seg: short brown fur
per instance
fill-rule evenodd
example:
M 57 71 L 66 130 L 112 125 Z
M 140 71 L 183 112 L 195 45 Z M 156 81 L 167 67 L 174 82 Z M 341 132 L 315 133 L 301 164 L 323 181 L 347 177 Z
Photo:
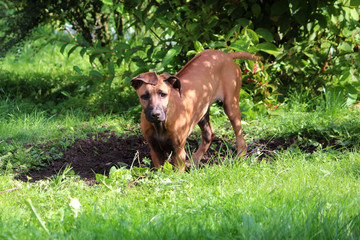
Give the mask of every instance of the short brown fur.
M 246 149 L 246 143 L 242 133 L 241 124 L 241 114 L 239 106 L 239 96 L 242 80 L 241 68 L 232 60 L 239 58 L 253 60 L 261 60 L 261 58 L 245 52 L 235 53 L 226 53 L 216 50 L 206 50 L 196 56 L 181 69 L 175 76 L 165 73 L 158 75 L 154 72 L 144 73 L 133 79 L 130 84 L 137 90 L 142 108 L 141 121 L 141 130 L 150 147 L 152 160 L 156 168 L 160 167 L 167 158 L 168 154 L 172 153 L 172 159 L 179 171 L 184 171 L 186 155 L 184 147 L 187 138 L 197 123 L 201 130 L 202 140 L 200 146 L 193 156 L 193 163 L 197 165 L 210 145 L 215 136 L 209 120 L 209 107 L 214 101 L 219 100 L 223 102 L 225 112 L 229 118 L 236 136 L 236 143 L 238 154 L 244 153 Z

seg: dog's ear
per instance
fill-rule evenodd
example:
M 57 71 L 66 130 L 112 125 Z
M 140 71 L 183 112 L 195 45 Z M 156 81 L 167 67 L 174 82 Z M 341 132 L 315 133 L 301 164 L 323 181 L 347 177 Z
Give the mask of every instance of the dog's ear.
M 181 97 L 181 83 L 179 78 L 174 75 L 169 74 L 169 73 L 166 72 L 162 74 L 165 78 L 165 80 L 164 81 L 169 83 L 173 88 L 178 89 L 180 95 Z
M 141 74 L 138 76 L 133 78 L 130 82 L 131 86 L 136 90 L 144 83 L 148 84 L 155 85 L 158 83 L 158 77 L 156 73 L 157 72 L 149 72 Z

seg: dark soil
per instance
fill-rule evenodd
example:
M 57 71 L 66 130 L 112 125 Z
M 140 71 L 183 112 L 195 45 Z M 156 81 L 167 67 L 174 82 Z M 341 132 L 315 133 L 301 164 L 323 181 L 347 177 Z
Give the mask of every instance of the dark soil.
M 24 181 L 36 181 L 53 177 L 57 174 L 61 173 L 66 166 L 70 165 L 73 171 L 88 183 L 93 184 L 95 181 L 95 173 L 108 175 L 109 171 L 112 166 L 143 167 L 147 166 L 141 160 L 146 157 L 150 159 L 150 150 L 146 142 L 142 136 L 135 135 L 126 137 L 117 136 L 114 132 L 107 131 L 94 134 L 88 134 L 86 139 L 75 139 L 72 144 L 65 149 L 57 147 L 57 151 L 59 152 L 61 157 L 51 159 L 52 153 L 49 149 L 54 146 L 61 146 L 57 143 L 51 142 L 31 147 L 41 149 L 44 155 L 50 157 L 50 164 L 37 170 L 31 170 L 25 175 L 19 175 L 17 178 Z M 265 160 L 272 161 L 277 150 L 284 150 L 294 145 L 297 141 L 296 137 L 287 140 L 279 138 L 267 139 L 259 139 L 249 144 L 247 156 L 255 155 L 259 161 Z M 234 140 L 224 140 L 216 137 L 202 160 L 202 164 L 218 164 L 218 161 L 224 160 L 228 154 L 235 156 L 236 148 L 230 145 Z M 189 139 L 186 151 L 194 152 L 198 146 L 198 141 Z M 297 145 L 302 151 L 310 153 L 315 152 L 317 148 L 313 145 L 301 147 Z M 321 143 L 325 147 L 334 145 L 333 142 Z

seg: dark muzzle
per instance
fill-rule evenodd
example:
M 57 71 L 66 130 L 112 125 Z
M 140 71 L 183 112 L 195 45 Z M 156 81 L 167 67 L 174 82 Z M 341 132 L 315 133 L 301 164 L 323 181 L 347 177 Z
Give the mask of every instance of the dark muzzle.
M 162 108 L 158 106 L 154 106 L 156 107 L 149 107 L 147 110 L 145 115 L 147 120 L 154 123 L 157 122 L 164 122 L 166 118 L 166 114 Z

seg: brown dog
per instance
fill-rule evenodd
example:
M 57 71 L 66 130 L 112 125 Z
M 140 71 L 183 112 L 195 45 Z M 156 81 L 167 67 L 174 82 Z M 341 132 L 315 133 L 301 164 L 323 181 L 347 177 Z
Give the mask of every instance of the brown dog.
M 184 171 L 186 155 L 184 148 L 187 138 L 197 123 L 201 130 L 202 140 L 200 146 L 193 156 L 193 163 L 197 165 L 210 145 L 215 136 L 209 120 L 209 107 L 214 101 L 219 100 L 223 102 L 225 112 L 230 120 L 235 133 L 238 155 L 246 150 L 246 143 L 241 130 L 241 114 L 239 106 L 239 96 L 242 80 L 241 69 L 232 59 L 262 60 L 261 58 L 245 52 L 226 53 L 216 50 L 206 50 L 196 56 L 179 71 L 175 76 L 165 73 L 159 75 L 155 72 L 144 73 L 132 79 L 131 84 L 137 91 L 142 108 L 141 121 L 141 130 L 150 147 L 152 160 L 155 167 L 159 168 L 172 152 L 173 163 L 177 166 L 179 171 Z

